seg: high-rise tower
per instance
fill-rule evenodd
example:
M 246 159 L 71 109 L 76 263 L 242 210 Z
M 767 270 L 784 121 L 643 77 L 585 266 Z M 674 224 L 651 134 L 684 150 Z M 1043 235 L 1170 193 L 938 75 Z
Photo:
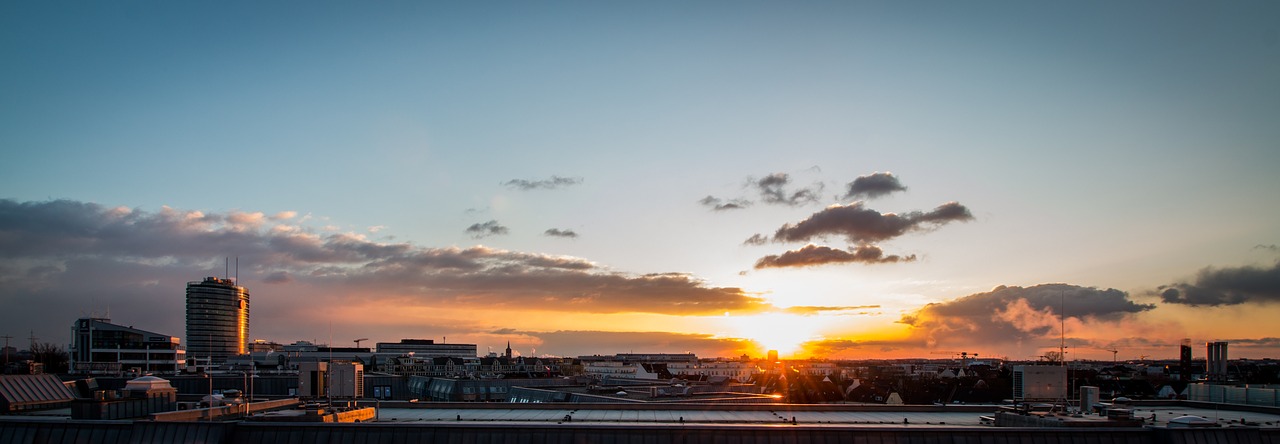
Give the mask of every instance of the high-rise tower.
M 249 336 L 249 293 L 245 287 L 237 286 L 232 280 L 208 277 L 202 281 L 188 282 L 186 289 L 186 328 L 187 358 L 202 360 L 210 358 L 213 363 L 225 362 L 228 357 L 246 353 Z

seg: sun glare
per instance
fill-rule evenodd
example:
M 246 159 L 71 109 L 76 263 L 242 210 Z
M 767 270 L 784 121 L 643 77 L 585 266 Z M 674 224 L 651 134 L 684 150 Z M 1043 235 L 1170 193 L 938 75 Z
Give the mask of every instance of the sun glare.
M 735 330 L 734 335 L 751 339 L 760 344 L 763 348 L 762 353 L 768 350 L 777 350 L 781 357 L 792 357 L 802 354 L 804 343 L 820 338 L 817 332 L 821 325 L 814 317 L 801 316 L 781 313 L 764 314 L 744 316 L 735 316 L 726 318 L 729 326 Z

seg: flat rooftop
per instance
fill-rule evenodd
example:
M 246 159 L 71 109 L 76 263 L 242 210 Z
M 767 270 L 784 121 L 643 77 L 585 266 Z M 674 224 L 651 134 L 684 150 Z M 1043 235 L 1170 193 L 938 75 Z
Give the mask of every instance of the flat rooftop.
M 791 424 L 793 417 L 796 424 L 812 426 L 869 427 L 902 426 L 915 427 L 990 427 L 980 417 L 993 415 L 998 406 L 967 405 L 942 407 L 922 406 L 896 407 L 880 405 L 836 404 L 804 405 L 795 404 L 702 406 L 694 405 L 655 406 L 640 404 L 492 404 L 460 406 L 437 402 L 429 407 L 383 407 L 379 413 L 379 421 L 385 423 L 445 423 L 456 424 L 493 423 L 509 424 L 530 423 L 562 423 L 567 415 L 573 423 L 608 424 L 673 424 L 752 425 Z M 1145 418 L 1146 425 L 1167 426 L 1169 420 L 1186 415 L 1200 416 L 1225 426 L 1246 425 L 1264 428 L 1280 428 L 1280 413 L 1200 408 L 1181 405 L 1131 407 L 1136 418 Z

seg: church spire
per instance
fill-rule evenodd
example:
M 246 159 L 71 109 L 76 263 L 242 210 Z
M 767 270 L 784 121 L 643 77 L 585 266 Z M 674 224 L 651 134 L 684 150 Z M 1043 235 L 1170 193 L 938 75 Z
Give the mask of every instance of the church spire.
M 505 352 L 505 356 L 507 359 L 511 359 L 513 354 L 512 351 L 510 344 L 510 341 L 508 341 L 507 346 Z

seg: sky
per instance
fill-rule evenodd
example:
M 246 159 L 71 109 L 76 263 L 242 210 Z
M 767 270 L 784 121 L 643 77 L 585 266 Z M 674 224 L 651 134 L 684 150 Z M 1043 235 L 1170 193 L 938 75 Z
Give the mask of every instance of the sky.
M 1280 124 L 1280 5 L 1274 2 L 732 1 L 664 2 L 54 2 L 0 3 L 0 335 L 67 345 L 73 320 L 88 315 L 182 338 L 186 282 L 231 274 L 251 292 L 251 337 L 284 343 L 304 340 L 341 346 L 413 338 L 476 344 L 481 353 L 510 346 L 521 355 L 570 356 L 632 352 L 693 352 L 705 357 L 761 356 L 770 348 L 792 358 L 1002 357 L 1033 360 L 1067 342 L 1069 359 L 1174 358 L 1183 339 L 1203 358 L 1204 341 L 1229 340 L 1232 358 L 1280 357 Z

